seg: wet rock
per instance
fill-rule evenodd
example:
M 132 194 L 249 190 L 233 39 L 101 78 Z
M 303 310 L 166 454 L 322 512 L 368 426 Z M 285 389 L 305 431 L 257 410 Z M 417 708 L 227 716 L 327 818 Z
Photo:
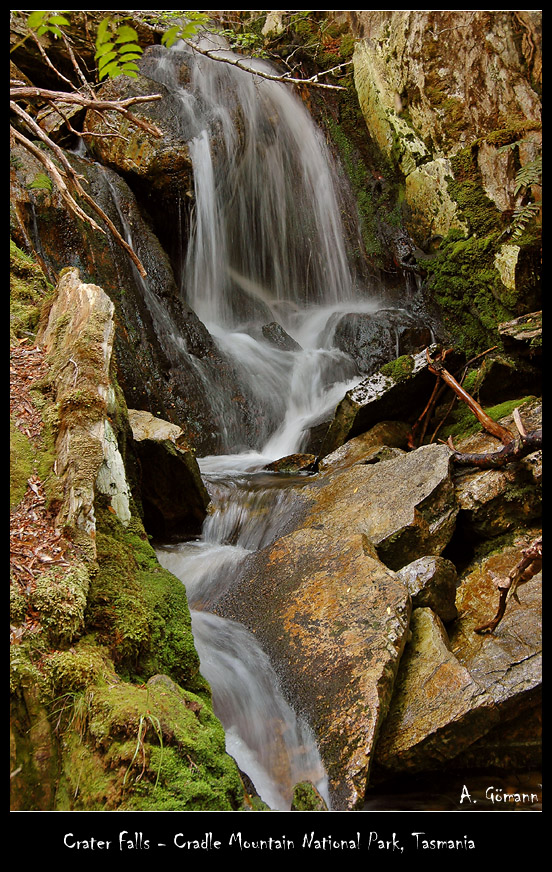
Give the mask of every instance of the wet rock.
M 308 509 L 308 521 L 335 530 L 358 530 L 366 536 L 382 561 L 395 571 L 416 559 L 430 554 L 439 555 L 449 542 L 453 534 L 458 510 L 450 468 L 450 449 L 445 445 L 432 444 L 375 464 L 360 464 L 317 481 L 303 492 L 304 499 L 312 501 Z
M 453 563 L 445 558 L 433 556 L 426 556 L 414 561 L 401 569 L 396 575 L 405 583 L 412 599 L 413 608 L 431 608 L 445 624 L 457 618 L 457 610 L 455 604 L 457 580 L 457 571 Z
M 431 329 L 417 322 L 416 318 L 404 309 L 385 309 L 372 313 L 352 313 L 334 316 L 337 322 L 333 333 L 333 342 L 336 347 L 352 356 L 356 363 L 360 373 L 371 374 L 390 361 L 404 354 L 415 352 L 430 345 L 432 341 Z
M 248 626 L 273 657 L 290 696 L 300 710 L 306 712 L 317 737 L 322 757 L 328 774 L 333 807 L 337 809 L 355 808 L 362 802 L 374 744 L 380 723 L 385 716 L 408 625 L 410 602 L 406 589 L 376 557 L 365 536 L 351 530 L 339 535 L 313 525 L 293 532 L 251 557 L 245 566 L 240 579 L 215 607 L 217 611 Z
M 303 471 L 313 471 L 316 458 L 314 454 L 293 454 L 272 462 L 264 467 L 267 471 L 290 473 L 295 473 Z
M 403 656 L 388 717 L 382 728 L 376 751 L 377 770 L 384 769 L 388 774 L 437 767 L 438 763 L 450 759 L 478 739 L 499 721 L 491 700 L 483 698 L 482 691 L 468 670 L 452 652 L 446 631 L 441 621 L 430 608 L 414 609 L 410 623 L 411 636 Z
M 428 369 L 425 350 L 413 355 L 404 355 L 363 380 L 348 392 L 337 407 L 334 417 L 325 435 L 319 454 L 321 458 L 332 452 L 349 439 L 360 434 L 379 422 L 397 417 L 397 409 L 401 409 L 400 418 L 402 422 L 419 413 L 425 406 L 435 383 L 435 377 Z
M 351 439 L 331 453 L 321 459 L 318 465 L 319 472 L 324 473 L 328 471 L 332 472 L 349 467 L 357 463 L 372 463 L 376 457 L 381 460 L 381 449 L 386 448 L 406 449 L 409 430 L 407 425 L 398 421 L 381 421 L 365 433 Z
M 118 174 L 89 160 L 68 155 L 78 173 L 85 177 L 89 192 L 125 237 L 127 232 L 120 222 L 125 217 L 141 261 L 148 274 L 142 281 L 128 255 L 113 240 L 75 220 L 55 190 L 51 192 L 27 187 L 42 169 L 36 160 L 27 156 L 24 149 L 16 148 L 17 166 L 12 167 L 11 206 L 17 238 L 26 250 L 38 249 L 45 274 L 54 283 L 57 275 L 69 265 L 78 268 L 83 280 L 99 284 L 114 304 L 117 324 L 114 343 L 118 382 L 129 406 L 144 409 L 181 426 L 189 443 L 206 454 L 221 451 L 220 414 L 212 409 L 213 395 L 233 398 L 226 405 L 224 416 L 227 427 L 245 430 L 247 440 L 253 441 L 260 425 L 243 396 L 233 367 L 219 350 L 207 329 L 179 294 L 168 256 L 143 215 L 133 192 Z M 166 214 L 159 226 L 164 227 L 171 223 Z M 210 385 L 211 396 L 206 396 L 205 383 Z
M 129 409 L 129 418 L 141 471 L 141 496 L 144 513 L 144 523 L 147 530 L 154 535 L 165 539 L 175 535 L 197 535 L 201 529 L 210 499 L 202 479 L 194 452 L 184 443 L 182 430 L 169 422 L 158 419 L 146 412 Z
M 405 639 L 411 605 L 407 587 L 393 570 L 421 556 L 442 551 L 453 532 L 456 508 L 449 466 L 450 449 L 434 444 L 374 465 L 358 464 L 350 468 L 312 477 L 298 494 L 294 510 L 296 529 L 253 556 L 243 565 L 240 577 L 214 608 L 223 615 L 248 626 L 274 659 L 297 709 L 306 712 L 317 737 L 330 782 L 333 806 L 342 809 L 355 807 L 361 802 L 380 722 L 384 718 Z
M 483 560 L 476 560 L 461 576 L 456 601 L 459 617 L 450 627 L 448 636 L 439 618 L 429 609 L 414 609 L 411 622 L 412 636 L 402 659 L 388 718 L 382 729 L 376 753 L 375 781 L 391 773 L 437 769 L 445 762 L 468 757 L 471 747 L 484 747 L 477 744 L 486 734 L 498 736 L 501 729 L 533 709 L 540 699 L 542 677 L 541 642 L 541 601 L 542 577 L 540 573 L 518 589 L 519 604 L 512 599 L 494 635 L 478 635 L 473 630 L 494 615 L 498 604 L 498 591 L 493 582 L 493 578 L 505 576 L 519 561 L 522 548 L 528 543 L 526 538 Z
M 290 351 L 300 351 L 301 347 L 284 329 L 281 325 L 276 322 L 272 322 L 262 326 L 262 335 L 272 344 L 281 350 Z

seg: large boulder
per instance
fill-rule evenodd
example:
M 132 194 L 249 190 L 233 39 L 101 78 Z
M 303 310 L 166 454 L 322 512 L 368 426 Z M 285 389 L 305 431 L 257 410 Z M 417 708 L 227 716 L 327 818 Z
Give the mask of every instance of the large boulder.
M 450 467 L 450 448 L 433 444 L 374 464 L 362 464 L 310 477 L 308 484 L 297 494 L 292 513 L 296 528 L 244 562 L 238 579 L 215 606 L 216 611 L 249 627 L 273 658 L 295 705 L 307 714 L 315 732 L 329 778 L 333 808 L 356 808 L 362 801 L 380 725 L 384 719 L 406 636 L 411 606 L 408 589 L 395 570 L 426 554 L 440 554 L 452 535 L 456 510 Z
M 499 728 L 508 743 L 507 726 L 528 712 L 532 714 L 540 699 L 542 678 L 542 641 L 541 612 L 542 576 L 540 572 L 518 589 L 519 602 L 510 600 L 503 618 L 493 635 L 476 634 L 473 630 L 494 616 L 498 605 L 498 591 L 492 580 L 507 575 L 520 559 L 523 546 L 529 543 L 526 535 L 516 543 L 484 559 L 475 560 L 461 576 L 456 603 L 460 617 L 449 628 L 449 635 L 439 619 L 430 608 L 414 609 L 411 622 L 412 635 L 402 660 L 388 717 L 380 734 L 373 773 L 375 781 L 400 773 L 437 769 L 463 755 L 467 759 L 472 745 L 476 748 L 487 734 L 496 735 Z M 515 767 L 515 750 L 509 747 L 510 759 Z M 494 747 L 494 757 L 499 759 L 498 747 Z M 523 746 L 521 762 L 527 752 Z
M 336 530 L 357 530 L 366 535 L 382 561 L 395 571 L 416 559 L 429 554 L 441 554 L 452 537 L 458 510 L 450 465 L 450 450 L 446 445 L 432 444 L 373 464 L 360 464 L 320 479 L 305 492 L 312 503 L 309 509 L 309 518 L 316 516 L 318 523 Z
M 128 413 L 137 455 L 141 468 L 141 498 L 146 529 L 163 540 L 173 536 L 198 535 L 207 513 L 210 498 L 202 479 L 194 452 L 187 446 L 181 428 L 169 422 L 156 418 L 148 412 L 129 409 Z
M 427 403 L 435 382 L 435 375 L 429 371 L 426 349 L 413 354 L 406 354 L 383 366 L 379 371 L 368 376 L 348 392 L 336 408 L 334 417 L 326 431 L 318 456 L 322 458 L 334 451 L 348 440 L 366 431 L 379 422 L 399 417 L 396 410 L 400 409 L 400 421 L 408 421 L 414 415 L 418 415 Z
M 288 692 L 299 709 L 307 713 L 316 735 L 328 776 L 333 809 L 349 809 L 357 807 L 363 799 L 377 732 L 387 710 L 396 672 L 405 641 L 410 611 L 410 601 L 405 587 L 377 558 L 365 536 L 355 531 L 339 537 L 326 530 L 307 527 L 297 530 L 250 558 L 237 589 L 234 585 L 217 605 L 215 610 L 248 626 L 274 659 Z

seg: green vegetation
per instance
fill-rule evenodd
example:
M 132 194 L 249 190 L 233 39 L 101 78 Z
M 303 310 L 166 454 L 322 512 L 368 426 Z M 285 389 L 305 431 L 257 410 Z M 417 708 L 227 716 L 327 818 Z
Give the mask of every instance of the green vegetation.
M 403 381 L 409 377 L 414 366 L 414 361 L 411 355 L 404 355 L 384 365 L 380 370 L 383 375 L 391 378 L 397 383 Z
M 445 441 L 449 436 L 454 439 L 469 436 L 482 431 L 482 426 L 466 404 L 459 403 L 448 417 L 445 425 L 439 432 L 439 437 Z M 493 421 L 497 422 L 509 415 L 517 408 L 534 399 L 534 397 L 523 397 L 498 404 L 494 406 L 484 408 L 485 412 Z M 469 385 L 465 385 L 466 389 L 469 393 Z
M 98 26 L 96 37 L 96 52 L 94 57 L 98 65 L 99 81 L 106 77 L 112 78 L 119 75 L 134 77 L 138 75 L 139 68 L 136 62 L 140 57 L 143 51 L 137 42 L 138 38 L 136 31 L 123 21 L 113 17 L 105 16 Z
M 38 327 L 42 306 L 51 297 L 53 290 L 52 286 L 46 279 L 42 270 L 35 260 L 23 251 L 10 238 L 10 329 L 12 342 L 16 339 L 21 339 L 34 336 Z

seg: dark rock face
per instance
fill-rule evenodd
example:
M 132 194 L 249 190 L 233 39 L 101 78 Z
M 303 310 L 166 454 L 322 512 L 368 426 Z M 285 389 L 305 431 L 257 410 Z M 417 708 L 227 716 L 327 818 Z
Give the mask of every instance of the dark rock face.
M 132 429 L 135 449 L 141 468 L 141 495 L 145 526 L 151 534 L 166 541 L 173 536 L 185 537 L 199 534 L 206 515 L 210 499 L 201 477 L 197 462 L 193 453 L 182 441 L 183 434 L 180 428 L 158 419 L 145 412 L 129 409 L 129 420 Z
M 124 236 L 130 231 L 135 249 L 147 272 L 147 279 L 142 279 L 126 253 L 113 240 L 75 220 L 55 193 L 27 190 L 27 180 L 40 172 L 40 166 L 19 150 L 20 163 L 12 181 L 12 205 L 14 233 L 24 246 L 30 239 L 40 253 L 48 275 L 52 280 L 63 269 L 73 265 L 78 268 L 83 281 L 98 283 L 113 301 L 116 309 L 115 354 L 118 380 L 129 406 L 142 409 L 181 425 L 191 446 L 204 453 L 214 453 L 220 449 L 223 424 L 212 398 L 218 392 L 234 399 L 227 407 L 227 415 L 242 424 L 246 436 L 255 432 L 254 417 L 240 391 L 233 368 L 216 346 L 207 329 L 179 294 L 171 264 L 157 237 L 143 216 L 130 187 L 115 173 L 89 160 L 71 156 L 74 166 L 87 180 L 89 191 Z M 207 395 L 206 384 L 210 385 L 211 397 Z
M 404 309 L 386 309 L 373 313 L 353 313 L 340 316 L 334 332 L 334 344 L 341 350 L 350 354 L 356 362 L 360 372 L 369 376 L 385 364 L 401 355 L 416 352 L 430 345 L 434 339 L 428 325 L 419 323 L 415 317 Z

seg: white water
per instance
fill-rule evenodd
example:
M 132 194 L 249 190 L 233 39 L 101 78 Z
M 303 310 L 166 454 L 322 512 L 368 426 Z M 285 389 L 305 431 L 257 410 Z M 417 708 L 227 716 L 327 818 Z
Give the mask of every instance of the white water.
M 203 466 L 202 471 L 208 483 L 216 508 L 207 518 L 200 541 L 159 548 L 157 552 L 160 563 L 184 582 L 191 610 L 194 639 L 201 663 L 201 671 L 211 685 L 214 709 L 225 728 L 227 750 L 251 779 L 258 793 L 272 810 L 289 810 L 294 784 L 306 780 L 312 781 L 330 806 L 327 780 L 313 734 L 305 720 L 297 716 L 284 697 L 277 674 L 253 634 L 240 624 L 212 614 L 209 610 L 234 581 L 240 564 L 247 555 L 273 540 L 286 513 L 286 490 L 275 487 L 252 487 L 254 478 L 242 473 L 224 474 L 220 468 L 209 478 Z M 225 458 L 226 463 L 234 463 L 233 459 Z
M 274 540 L 285 514 L 288 490 L 264 485 L 259 473 L 267 462 L 304 449 L 311 426 L 329 417 L 346 391 L 361 379 L 351 358 L 331 345 L 336 313 L 376 312 L 383 304 L 372 295 L 356 287 L 347 259 L 337 178 L 324 139 L 301 102 L 287 87 L 181 49 L 165 53 L 146 73 L 167 85 L 178 107 L 183 139 L 187 140 L 193 165 L 194 199 L 189 240 L 183 241 L 181 284 L 183 294 L 237 370 L 243 391 L 260 419 L 258 444 L 244 452 L 242 434 L 231 419 L 230 398 L 214 397 L 224 439 L 224 454 L 198 460 L 212 499 L 213 512 L 207 518 L 200 541 L 159 548 L 159 561 L 184 582 L 191 607 L 194 636 L 203 674 L 212 686 L 214 707 L 225 728 L 228 750 L 251 779 L 263 799 L 272 809 L 289 809 L 293 784 L 305 779 L 315 783 L 329 804 L 327 781 L 312 732 L 285 701 L 277 674 L 253 635 L 240 625 L 211 613 L 214 604 L 234 582 L 245 557 Z M 298 345 L 286 351 L 266 339 L 259 328 L 275 321 Z M 185 88 L 179 84 L 178 65 L 185 59 L 191 77 Z

